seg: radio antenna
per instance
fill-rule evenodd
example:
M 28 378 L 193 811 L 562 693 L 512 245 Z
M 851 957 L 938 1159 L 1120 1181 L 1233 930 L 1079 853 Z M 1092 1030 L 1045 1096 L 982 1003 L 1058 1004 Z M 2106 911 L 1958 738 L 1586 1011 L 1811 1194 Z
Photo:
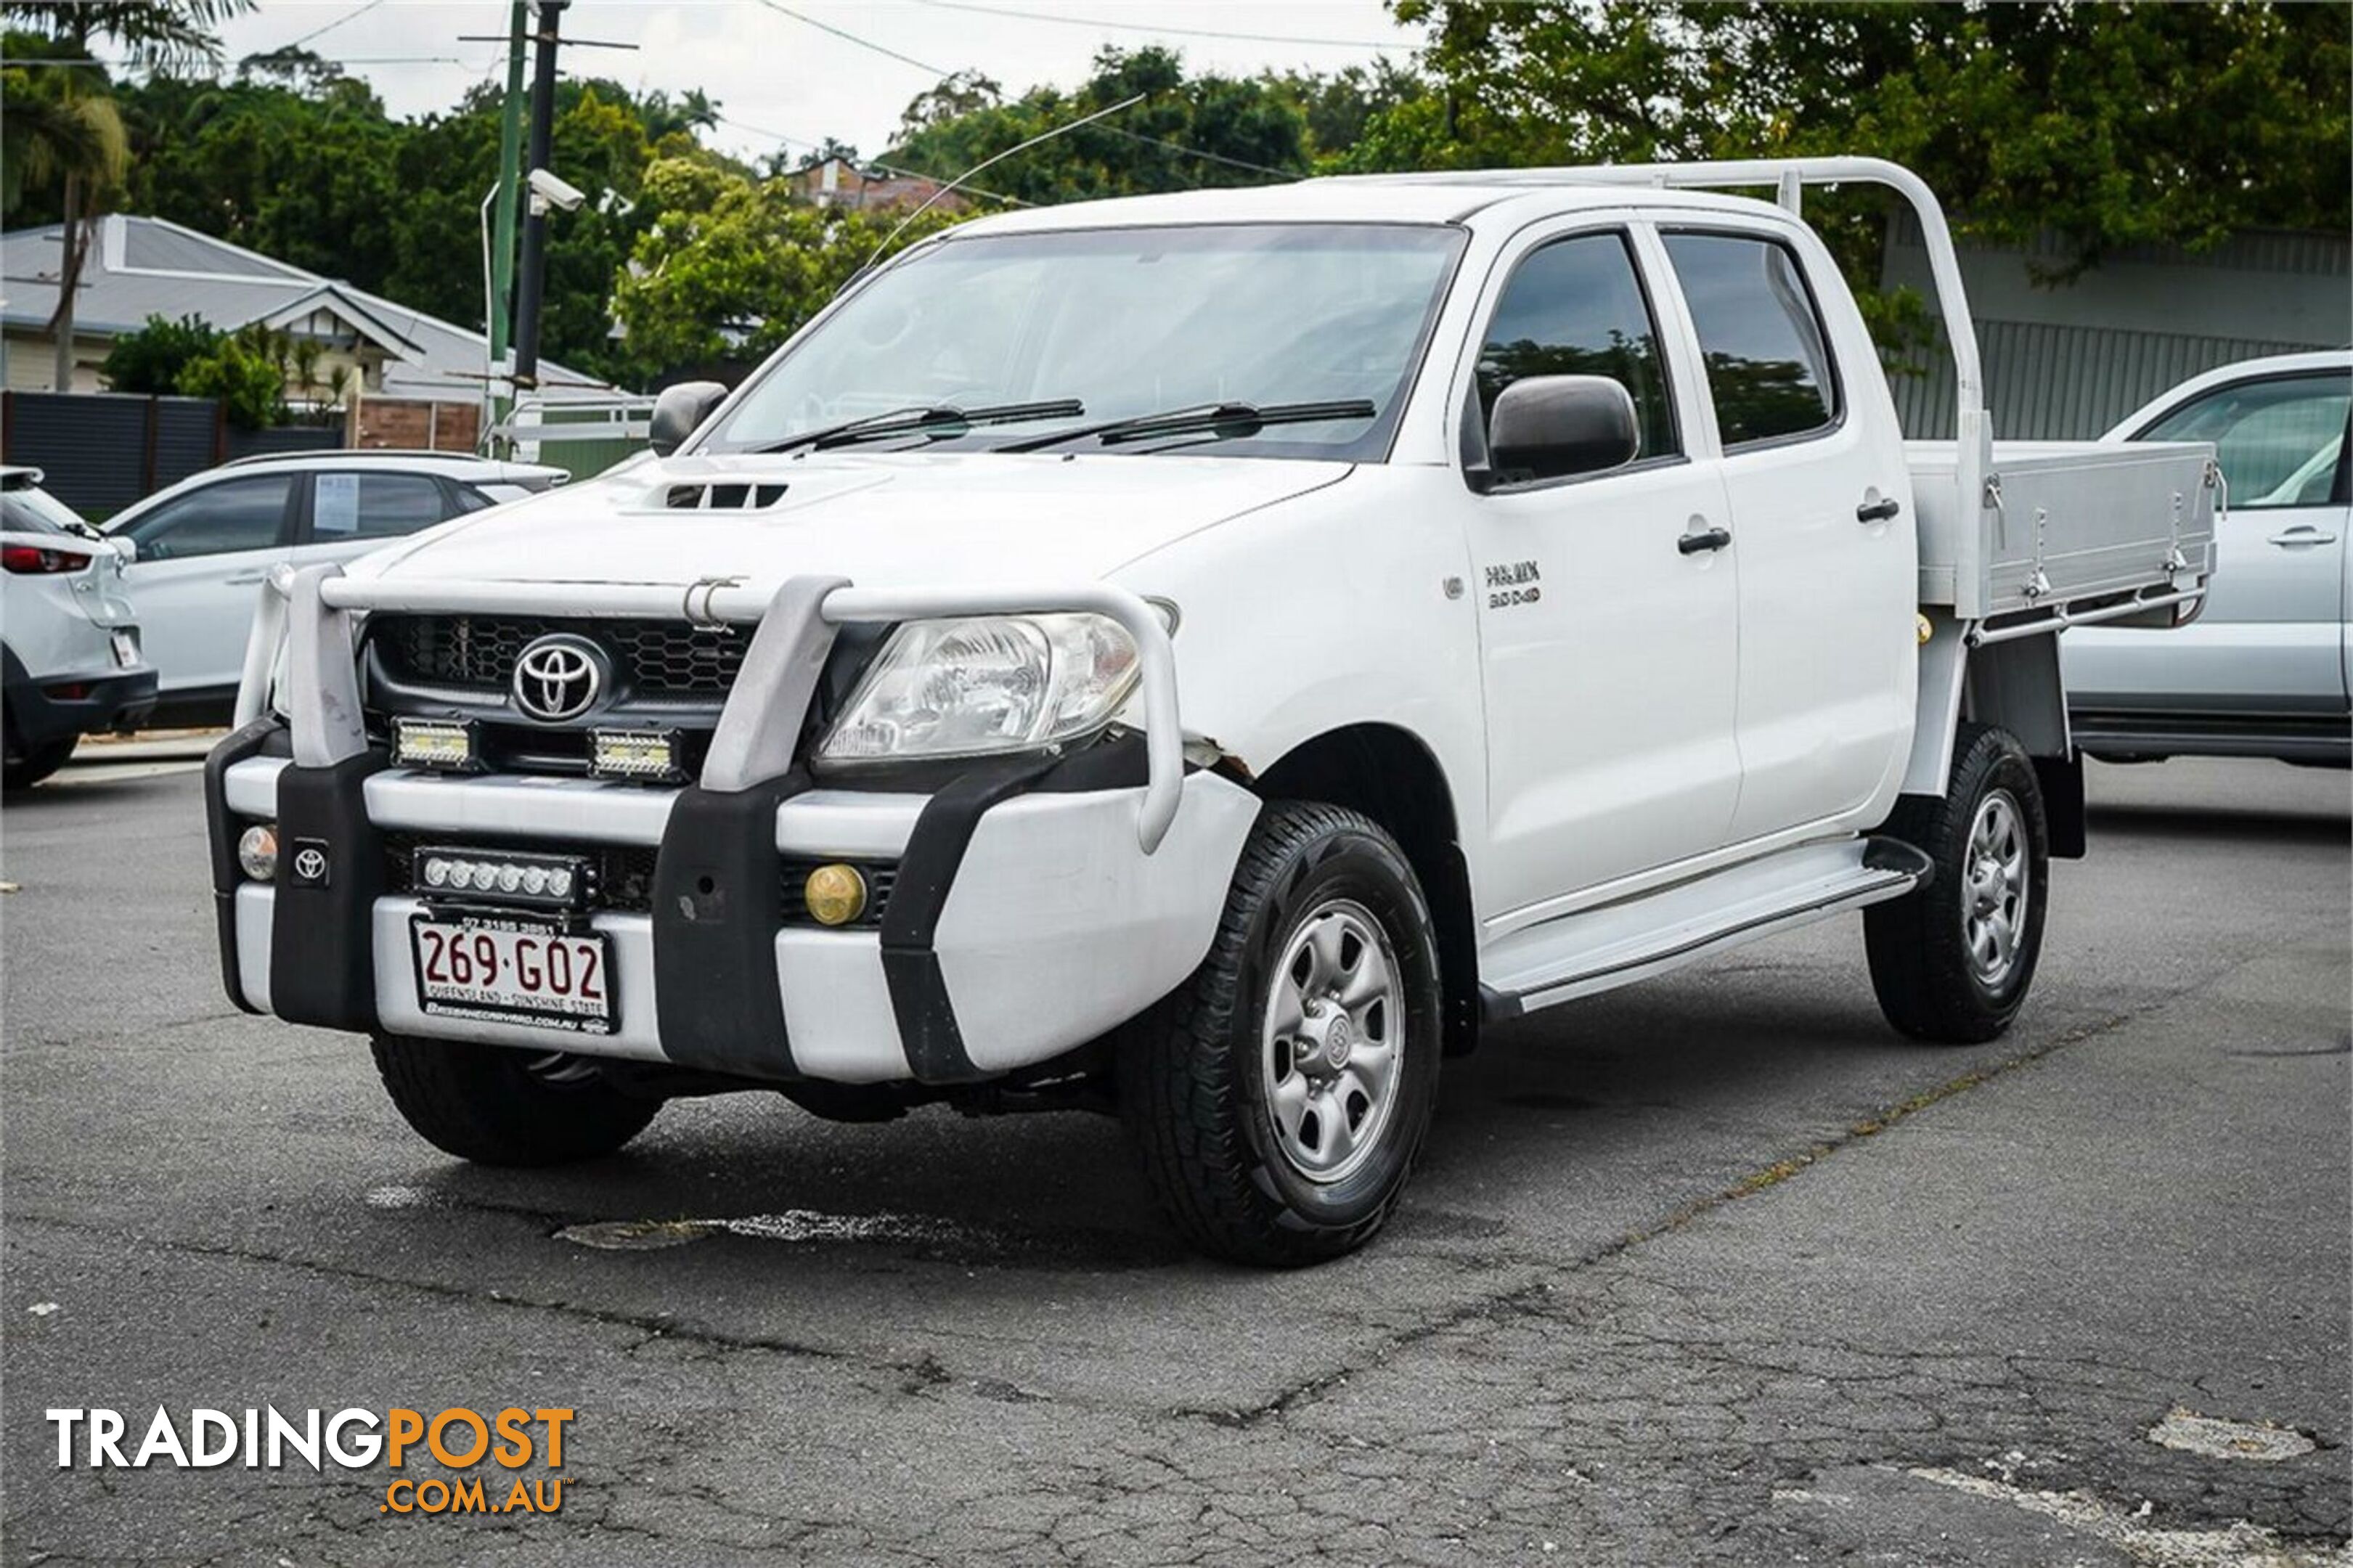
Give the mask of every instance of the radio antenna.
M 943 186 L 906 216 L 881 241 L 859 270 L 860 275 L 871 268 L 896 238 L 925 211 L 976 175 L 1004 160 L 1037 145 L 1125 110 L 1143 100 L 1145 95 L 1139 92 L 1120 102 L 1035 135 L 976 164 Z

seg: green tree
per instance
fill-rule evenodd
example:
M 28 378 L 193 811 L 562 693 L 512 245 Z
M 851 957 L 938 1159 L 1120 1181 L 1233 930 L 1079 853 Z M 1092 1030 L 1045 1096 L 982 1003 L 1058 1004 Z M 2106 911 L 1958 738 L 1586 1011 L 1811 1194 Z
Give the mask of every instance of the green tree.
M 287 373 L 276 359 L 242 335 L 221 338 L 210 352 L 190 360 L 180 369 L 174 389 L 182 395 L 219 399 L 229 423 L 244 429 L 259 429 L 284 423 L 288 414 L 284 391 Z
M 667 369 L 758 356 L 779 344 L 815 313 L 860 269 L 901 221 L 902 214 L 816 206 L 795 199 L 783 181 L 758 181 L 706 161 L 674 157 L 655 163 L 646 174 L 643 205 L 657 214 L 615 289 L 615 307 L 632 355 Z M 901 242 L 907 243 L 955 221 L 936 207 L 910 225 Z
M 908 105 L 900 142 L 882 161 L 950 178 L 1044 132 L 1140 94 L 1144 100 L 1102 121 L 1080 127 L 989 169 L 987 187 L 1028 202 L 1045 203 L 1219 185 L 1259 184 L 1310 172 L 1307 115 L 1278 82 L 1208 74 L 1187 77 L 1176 53 L 1156 46 L 1133 50 L 1107 47 L 1096 56 L 1092 77 L 1073 93 L 1042 86 L 1005 102 L 996 83 L 968 72 L 949 78 Z
M 216 66 L 220 55 L 215 30 L 222 22 L 252 8 L 253 0 L 0 0 L 0 20 L 28 26 L 54 39 L 70 64 L 58 66 L 56 88 L 61 125 L 69 113 L 79 113 L 92 132 L 84 148 L 105 142 L 104 114 L 75 105 L 105 99 L 108 83 L 104 70 L 81 65 L 101 37 L 128 54 L 131 65 L 163 73 L 193 66 Z M 61 179 L 62 249 L 58 305 L 48 327 L 55 342 L 54 387 L 61 392 L 71 388 L 75 300 L 92 219 L 119 182 L 119 173 L 77 156 L 52 163 Z
M 149 316 L 141 331 L 117 337 L 101 368 L 101 375 L 111 391 L 143 395 L 164 395 L 177 392 L 180 374 L 188 363 L 215 353 L 223 335 L 198 316 L 187 314 L 174 321 L 159 314 Z

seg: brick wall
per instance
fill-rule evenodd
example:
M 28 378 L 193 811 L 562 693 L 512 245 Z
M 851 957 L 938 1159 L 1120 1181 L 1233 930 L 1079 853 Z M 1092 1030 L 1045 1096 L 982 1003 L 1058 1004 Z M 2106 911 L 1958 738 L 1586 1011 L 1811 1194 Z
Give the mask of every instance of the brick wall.
M 360 403 L 353 445 L 361 448 L 430 449 L 464 452 L 475 451 L 479 434 L 479 407 L 470 404 L 370 398 Z

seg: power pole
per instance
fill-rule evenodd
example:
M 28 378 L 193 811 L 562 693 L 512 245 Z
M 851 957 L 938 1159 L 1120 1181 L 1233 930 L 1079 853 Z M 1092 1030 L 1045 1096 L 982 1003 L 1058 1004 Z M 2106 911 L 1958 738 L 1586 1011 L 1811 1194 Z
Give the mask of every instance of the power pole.
M 546 232 L 546 203 L 535 197 L 525 201 L 520 268 L 515 292 L 514 368 L 512 379 L 518 395 L 537 389 L 541 309 L 544 282 Z M 547 168 L 551 155 L 560 18 L 570 0 L 538 0 L 539 28 L 535 35 L 536 49 L 526 171 Z
M 524 107 L 524 62 L 530 15 L 527 0 L 513 0 L 511 16 L 506 94 L 503 104 L 491 258 L 491 292 L 487 327 L 492 378 L 491 405 L 493 425 L 502 424 L 512 399 L 498 391 L 498 376 L 507 368 L 506 358 L 512 339 L 515 238 L 519 195 L 522 183 L 521 156 Z

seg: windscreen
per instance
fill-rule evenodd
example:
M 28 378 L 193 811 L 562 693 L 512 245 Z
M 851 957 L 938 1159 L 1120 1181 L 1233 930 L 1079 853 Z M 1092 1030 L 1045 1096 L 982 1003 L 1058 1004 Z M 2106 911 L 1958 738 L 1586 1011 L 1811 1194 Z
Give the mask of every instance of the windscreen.
M 1039 442 L 1058 430 L 1214 405 L 1239 404 L 1263 410 L 1327 403 L 1349 408 L 1328 418 L 1197 431 L 1118 445 L 1117 451 L 1359 458 L 1381 456 L 1462 238 L 1459 229 L 1428 226 L 1288 224 L 1140 227 L 950 239 L 885 269 L 762 370 L 743 401 L 697 447 L 703 452 L 754 449 L 854 419 L 925 409 L 1006 409 L 1049 403 L 1063 411 L 975 425 L 961 433 L 912 432 L 888 444 L 971 448 Z

